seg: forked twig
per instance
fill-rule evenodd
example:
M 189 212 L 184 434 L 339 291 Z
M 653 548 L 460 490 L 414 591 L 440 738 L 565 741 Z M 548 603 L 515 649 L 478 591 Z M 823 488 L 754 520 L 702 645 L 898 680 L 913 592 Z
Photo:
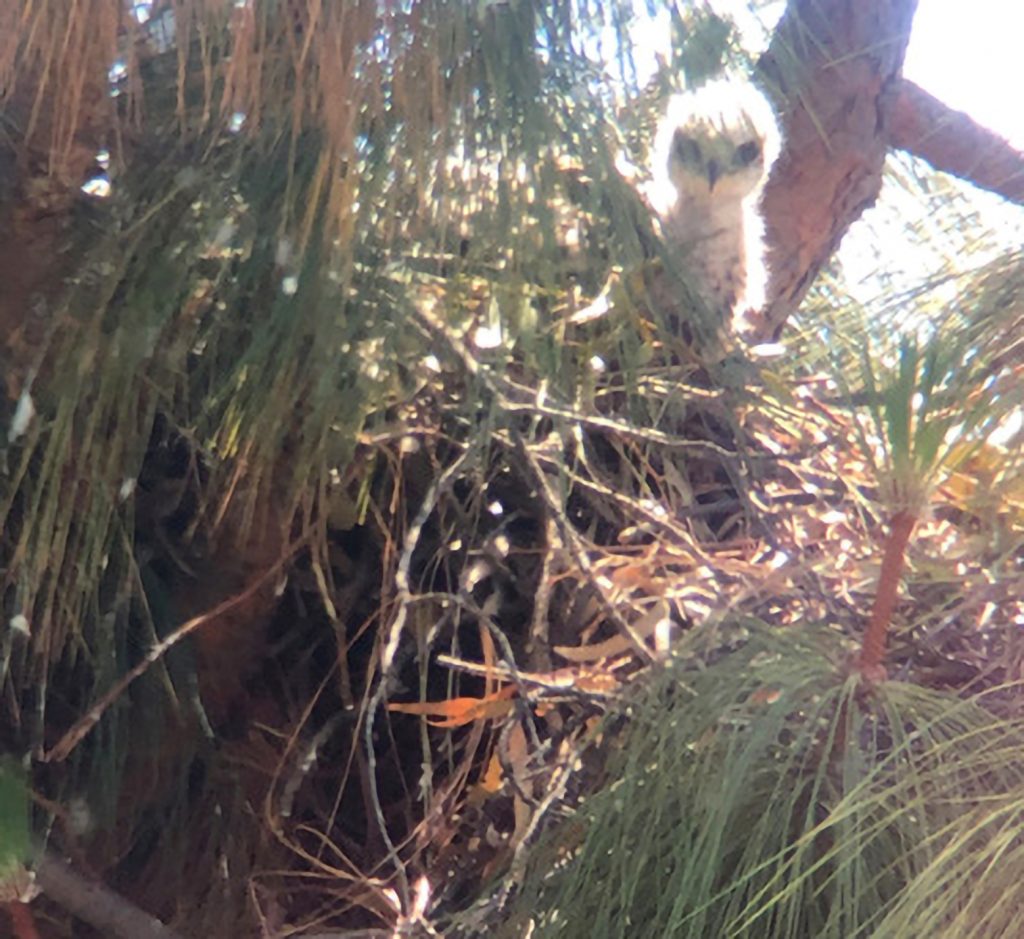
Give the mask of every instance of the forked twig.
M 474 447 L 468 447 L 430 486 L 416 515 L 407 532 L 395 576 L 398 608 L 388 632 L 387 642 L 381 654 L 380 671 L 376 688 L 368 702 L 364 733 L 366 751 L 368 783 L 374 816 L 390 860 L 395 868 L 401 909 L 406 912 L 410 907 L 410 887 L 403 863 L 398 853 L 398 848 L 390 836 L 377 784 L 376 761 L 373 734 L 376 714 L 384 700 L 387 688 L 390 669 L 398 649 L 413 598 L 410 589 L 410 571 L 414 552 L 419 543 L 423 528 L 439 502 L 440 497 L 454 481 L 470 457 L 476 452 Z

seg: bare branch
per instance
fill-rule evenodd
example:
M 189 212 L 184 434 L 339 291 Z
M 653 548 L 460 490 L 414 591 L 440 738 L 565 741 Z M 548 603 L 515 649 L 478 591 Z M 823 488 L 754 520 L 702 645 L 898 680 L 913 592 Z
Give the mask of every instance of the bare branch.
M 1024 155 L 996 133 L 980 125 L 965 113 L 954 110 L 909 80 L 903 79 L 889 102 L 888 123 L 890 145 L 923 159 L 936 169 L 949 173 L 1019 204 L 1024 204 Z
M 102 934 L 117 939 L 180 939 L 179 934 L 97 881 L 87 879 L 50 851 L 43 851 L 35 871 L 35 878 L 37 886 L 54 901 L 95 928 Z

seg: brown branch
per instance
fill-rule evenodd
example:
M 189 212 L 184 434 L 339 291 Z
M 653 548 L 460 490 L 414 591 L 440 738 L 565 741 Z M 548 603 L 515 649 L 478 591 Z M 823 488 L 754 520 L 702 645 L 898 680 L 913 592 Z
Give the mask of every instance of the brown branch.
M 903 79 L 890 100 L 887 119 L 890 145 L 924 159 L 934 168 L 949 173 L 1019 204 L 1024 204 L 1024 155 L 996 133 L 980 125 L 965 113 L 954 110 L 909 80 Z
M 772 269 L 768 304 L 762 316 L 753 320 L 753 339 L 776 338 L 851 225 L 878 196 L 889 139 L 886 102 L 898 85 L 917 0 L 791 0 L 759 68 L 780 109 L 786 145 L 767 186 L 763 204 Z
M 16 901 L 10 901 L 3 905 L 6 909 L 11 924 L 13 939 L 40 939 L 30 907 L 27 903 Z
M 135 906 L 99 882 L 87 879 L 51 852 L 44 851 L 35 869 L 35 883 L 52 900 L 111 939 L 180 939 L 179 934 L 162 923 L 156 918 Z
M 860 660 L 860 669 L 865 676 L 873 680 L 884 677 L 884 663 L 888 632 L 897 599 L 900 579 L 906 559 L 906 549 L 917 520 L 916 515 L 912 511 L 903 510 L 894 515 L 890 523 L 890 530 L 880 572 L 877 590 L 868 625 L 865 633 Z

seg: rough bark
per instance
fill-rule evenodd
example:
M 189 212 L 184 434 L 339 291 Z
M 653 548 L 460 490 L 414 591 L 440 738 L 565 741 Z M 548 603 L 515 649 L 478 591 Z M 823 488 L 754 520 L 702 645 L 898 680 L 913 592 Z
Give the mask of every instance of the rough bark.
M 1024 204 L 1024 155 L 996 133 L 978 124 L 967 114 L 952 109 L 912 82 L 904 79 L 890 100 L 888 121 L 890 145 L 924 159 L 935 169 L 949 173 L 1019 204 Z
M 776 338 L 849 227 L 878 196 L 890 136 L 887 124 L 891 109 L 888 102 L 897 90 L 917 0 L 791 0 L 760 66 L 768 86 L 776 92 L 787 143 L 766 190 L 764 205 L 772 271 L 768 306 L 753 328 L 756 339 Z

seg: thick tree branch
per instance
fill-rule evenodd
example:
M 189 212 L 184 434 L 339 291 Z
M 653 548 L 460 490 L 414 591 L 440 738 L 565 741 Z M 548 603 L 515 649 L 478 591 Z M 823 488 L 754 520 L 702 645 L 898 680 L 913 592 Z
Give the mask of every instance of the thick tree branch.
M 888 99 L 897 87 L 917 0 L 791 0 L 759 67 L 769 88 L 775 92 L 787 143 L 770 179 L 763 204 L 772 266 L 768 308 L 752 323 L 753 339 L 776 337 L 852 223 L 875 201 L 880 190 L 883 165 L 890 140 L 886 124 Z
M 51 852 L 41 852 L 36 868 L 36 884 L 49 898 L 112 939 L 180 939 L 179 935 L 154 917 L 135 906 L 99 882 L 88 880 Z
M 1017 203 L 1024 204 L 1024 155 L 997 134 L 978 124 L 966 114 L 952 109 L 909 80 L 903 79 L 889 102 L 887 121 L 890 145 L 923 159 L 936 169 L 947 172 Z

